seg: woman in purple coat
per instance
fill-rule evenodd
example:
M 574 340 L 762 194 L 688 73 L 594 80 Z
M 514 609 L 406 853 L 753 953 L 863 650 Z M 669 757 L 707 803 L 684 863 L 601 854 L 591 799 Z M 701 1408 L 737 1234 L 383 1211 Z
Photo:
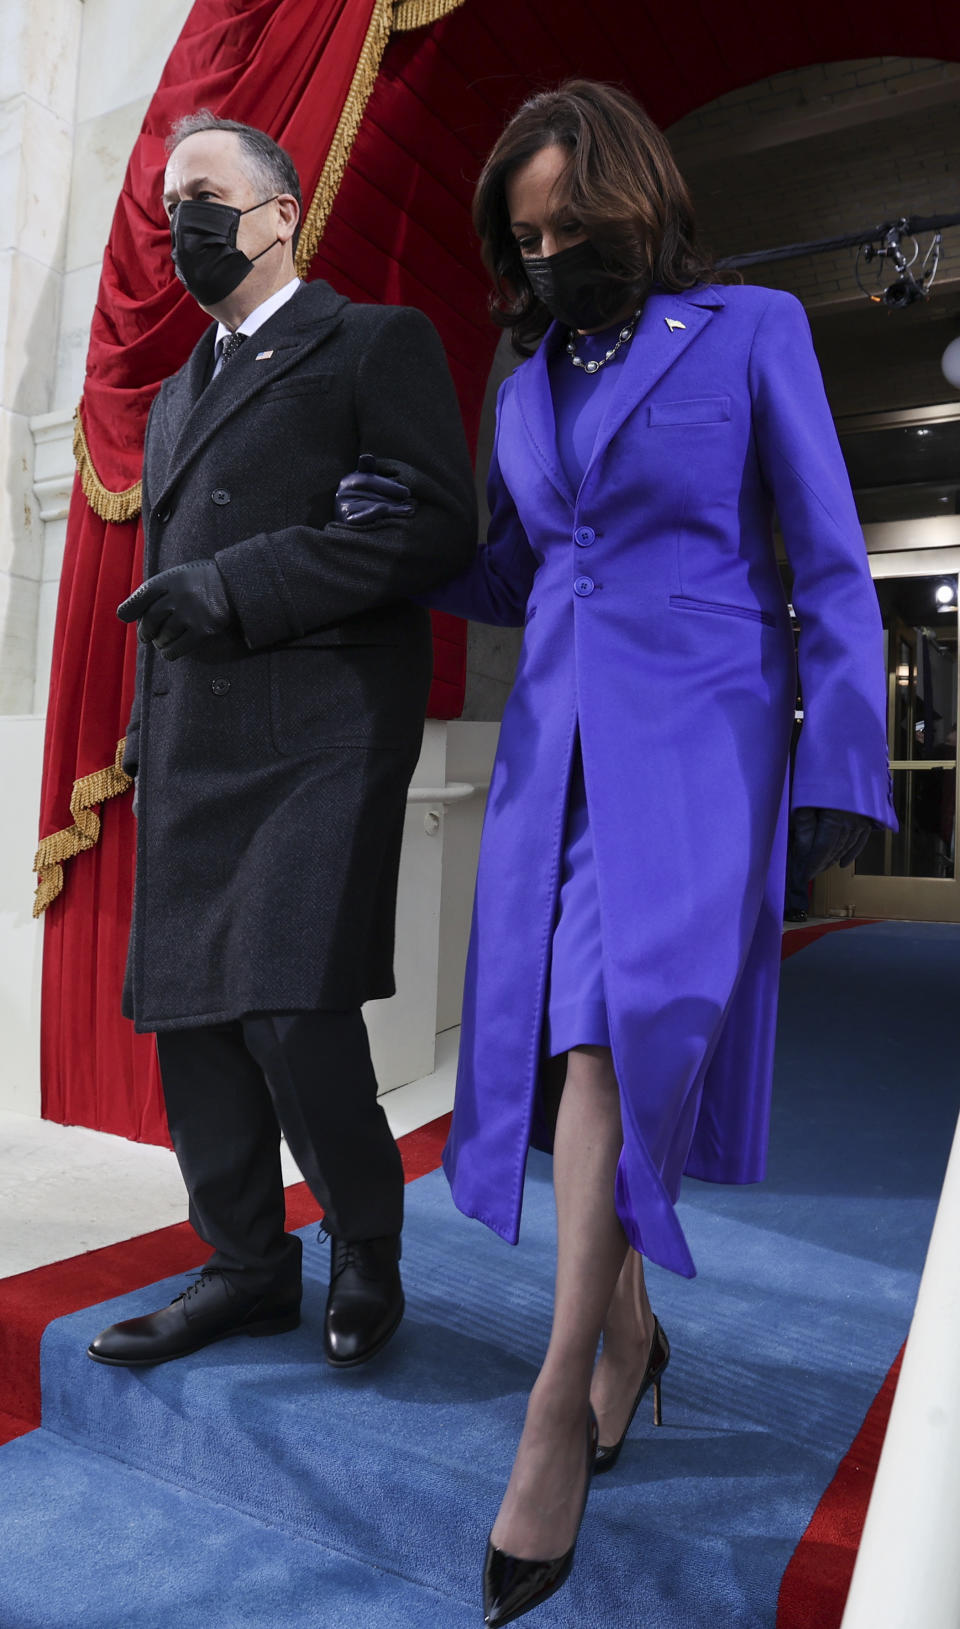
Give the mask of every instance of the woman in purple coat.
M 690 1277 L 695 1270 L 675 1209 L 682 1173 L 717 1182 L 757 1182 L 764 1174 L 779 964 L 787 824 L 787 767 L 796 688 L 793 640 L 772 537 L 775 507 L 795 574 L 805 715 L 792 796 L 810 873 L 854 857 L 874 822 L 894 826 L 887 765 L 881 626 L 861 533 L 803 310 L 787 293 L 717 284 L 695 246 L 690 199 L 663 137 L 624 92 L 578 80 L 523 106 L 494 148 L 479 182 L 474 214 L 495 288 L 495 313 L 527 360 L 501 388 L 490 482 L 491 530 L 474 568 L 431 597 L 431 604 L 489 623 L 526 626 L 515 684 L 505 712 L 487 806 L 467 972 L 456 1108 L 444 1162 L 457 1206 L 515 1243 L 528 1147 L 552 1148 L 559 1222 L 554 1328 L 484 1566 L 486 1622 L 502 1625 L 547 1597 L 568 1574 L 591 1471 L 612 1465 L 641 1395 L 663 1375 L 670 1349 L 645 1295 L 642 1257 Z

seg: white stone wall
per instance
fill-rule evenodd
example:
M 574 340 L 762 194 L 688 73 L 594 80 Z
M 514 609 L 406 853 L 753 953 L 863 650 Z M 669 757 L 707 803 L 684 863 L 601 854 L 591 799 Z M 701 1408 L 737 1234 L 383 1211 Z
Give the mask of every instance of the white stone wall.
M 30 418 L 50 407 L 56 369 L 58 320 L 71 182 L 77 66 L 83 9 L 82 0 L 4 0 L 0 8 L 0 358 L 0 472 L 4 481 L 0 512 L 0 713 L 27 714 L 33 709 L 36 634 L 43 537 L 32 488 L 33 452 Z

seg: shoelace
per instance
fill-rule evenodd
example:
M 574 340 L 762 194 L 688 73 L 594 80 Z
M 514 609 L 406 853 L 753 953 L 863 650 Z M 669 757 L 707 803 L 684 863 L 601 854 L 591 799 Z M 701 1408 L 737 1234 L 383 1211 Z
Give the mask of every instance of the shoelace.
M 365 1249 L 364 1242 L 352 1242 L 329 1235 L 331 1242 L 332 1251 L 331 1272 L 331 1282 L 349 1268 L 353 1268 L 363 1277 L 374 1280 L 379 1277 L 376 1264 L 372 1259 L 370 1252 Z
M 219 1275 L 216 1269 L 205 1269 L 195 1281 L 184 1291 L 174 1298 L 173 1304 L 178 1301 L 187 1301 L 199 1293 L 204 1288 L 207 1281 Z

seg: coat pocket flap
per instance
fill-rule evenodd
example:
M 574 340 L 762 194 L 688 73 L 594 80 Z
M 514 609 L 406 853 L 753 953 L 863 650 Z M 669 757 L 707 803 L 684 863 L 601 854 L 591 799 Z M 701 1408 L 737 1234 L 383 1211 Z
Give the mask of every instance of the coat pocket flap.
M 730 397 L 722 396 L 650 403 L 648 423 L 652 426 L 687 425 L 712 423 L 728 421 L 731 416 Z

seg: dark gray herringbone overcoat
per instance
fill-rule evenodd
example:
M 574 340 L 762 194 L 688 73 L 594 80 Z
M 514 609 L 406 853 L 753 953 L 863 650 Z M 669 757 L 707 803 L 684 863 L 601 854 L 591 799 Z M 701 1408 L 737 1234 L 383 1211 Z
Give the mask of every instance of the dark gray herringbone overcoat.
M 137 872 L 124 1010 L 143 1031 L 206 1025 L 253 1011 L 317 1008 L 347 1009 L 393 992 L 393 938 L 397 875 L 406 790 L 418 755 L 431 672 L 429 613 L 409 601 L 467 567 L 477 542 L 473 479 L 457 402 L 438 335 L 418 310 L 353 304 L 315 282 L 298 289 L 208 385 L 216 326 L 207 330 L 182 370 L 163 384 L 148 421 L 144 466 L 145 577 L 190 559 L 216 557 L 237 613 L 238 630 L 206 640 L 195 654 L 168 663 L 149 645 L 141 647 L 127 756 L 139 761 Z M 331 519 L 337 484 L 369 452 L 409 485 L 418 503 L 412 519 L 366 531 L 349 530 Z

